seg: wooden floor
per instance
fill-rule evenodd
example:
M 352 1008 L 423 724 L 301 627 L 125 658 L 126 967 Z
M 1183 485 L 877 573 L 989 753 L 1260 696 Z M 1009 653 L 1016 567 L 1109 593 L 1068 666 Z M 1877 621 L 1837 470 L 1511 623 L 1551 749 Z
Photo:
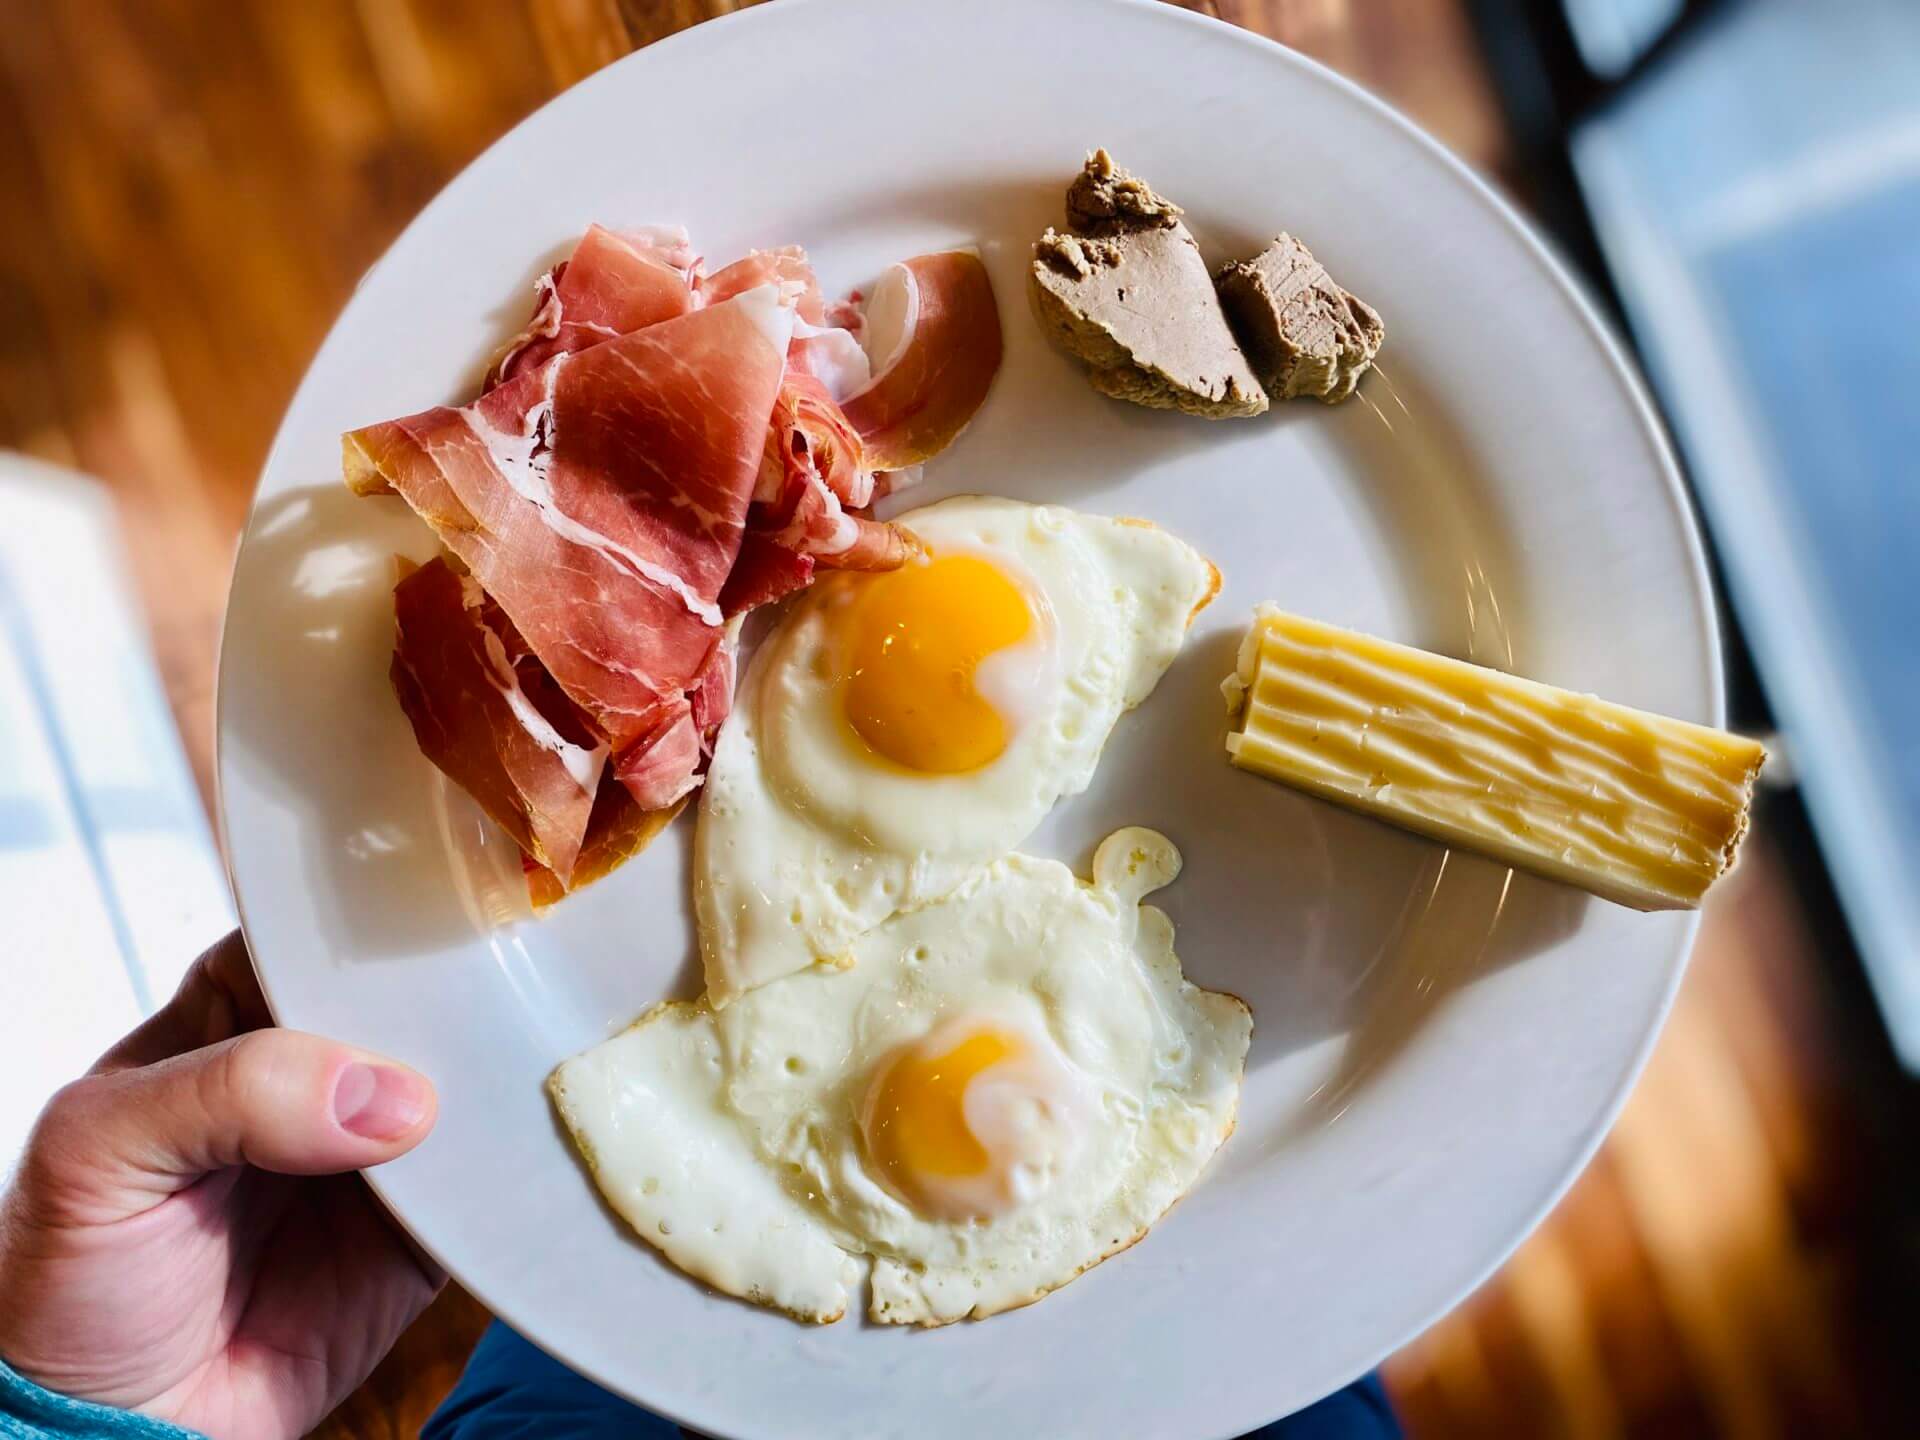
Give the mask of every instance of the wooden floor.
M 355 280 L 414 212 L 481 147 L 550 95 L 636 46 L 734 6 L 722 0 L 4 0 L 0 15 L 0 443 L 93 473 L 113 487 L 169 694 L 204 791 L 211 793 L 212 668 L 232 549 L 263 454 L 293 386 Z M 1714 902 L 1680 1003 L 1628 1111 L 1585 1178 L 1493 1282 L 1386 1367 L 1395 1400 L 1416 1436 L 1819 1436 L 1920 1434 L 1913 1364 L 1890 1349 L 1872 1240 L 1885 1225 L 1855 1046 L 1824 975 L 1832 920 L 1813 921 L 1788 878 L 1784 846 L 1764 815 L 1745 866 Z M 1226 0 L 1198 6 L 1291 43 L 1379 90 L 1496 178 L 1518 184 L 1460 0 Z M 455 1377 L 485 1313 L 452 1290 L 320 1434 L 410 1437 Z

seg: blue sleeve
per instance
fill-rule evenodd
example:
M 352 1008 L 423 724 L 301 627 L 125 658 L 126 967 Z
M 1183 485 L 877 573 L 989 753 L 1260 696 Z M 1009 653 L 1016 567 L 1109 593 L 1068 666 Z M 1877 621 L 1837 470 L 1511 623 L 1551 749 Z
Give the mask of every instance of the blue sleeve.
M 206 1440 L 197 1432 L 139 1414 L 72 1399 L 41 1388 L 0 1361 L 0 1436 L 7 1440 Z
M 572 1440 L 682 1440 L 684 1433 L 673 1423 L 637 1408 L 565 1367 L 496 1319 L 484 1333 L 455 1388 L 422 1429 L 421 1440 L 547 1440 L 560 1435 Z
M 693 1433 L 637 1408 L 576 1374 L 497 1320 L 485 1331 L 458 1384 L 421 1431 L 421 1440 L 546 1440 L 562 1434 L 572 1440 L 689 1440 Z M 1241 1440 L 1401 1440 L 1402 1433 L 1377 1375 L 1372 1375 L 1296 1414 L 1252 1433 Z

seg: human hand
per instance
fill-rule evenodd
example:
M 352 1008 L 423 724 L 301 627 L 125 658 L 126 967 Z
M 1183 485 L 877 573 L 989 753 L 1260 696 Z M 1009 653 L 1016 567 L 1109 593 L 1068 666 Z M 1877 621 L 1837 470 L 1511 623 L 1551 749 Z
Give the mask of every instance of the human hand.
M 171 1001 L 47 1104 L 0 1204 L 0 1358 L 45 1389 L 149 1414 L 216 1436 L 262 1440 L 303 1435 L 362 1380 L 443 1283 L 443 1274 L 413 1250 L 354 1170 L 383 1163 L 415 1147 L 434 1123 L 436 1098 L 427 1079 L 390 1061 L 320 1037 L 274 1028 L 237 932 L 198 959 Z

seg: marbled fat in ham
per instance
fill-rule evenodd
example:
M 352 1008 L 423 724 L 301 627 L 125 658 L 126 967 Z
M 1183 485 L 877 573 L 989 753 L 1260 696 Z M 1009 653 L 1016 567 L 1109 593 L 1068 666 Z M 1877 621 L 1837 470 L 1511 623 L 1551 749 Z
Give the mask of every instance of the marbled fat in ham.
M 698 780 L 732 702 L 740 616 L 808 584 L 819 567 L 891 569 L 912 553 L 911 537 L 860 512 L 918 471 L 876 472 L 876 464 L 904 465 L 945 444 L 975 411 L 1000 357 L 998 323 L 978 260 L 920 256 L 881 289 L 895 343 L 875 371 L 862 297 L 828 306 L 801 248 L 756 251 L 708 277 L 681 229 L 613 230 L 596 226 L 538 283 L 533 320 L 501 353 L 478 400 L 368 427 L 344 436 L 346 482 L 359 494 L 398 491 L 453 553 L 410 575 L 397 589 L 393 682 L 424 754 L 477 799 L 524 851 L 531 899 L 540 907 L 619 866 L 676 813 Z
M 686 803 L 685 799 L 659 810 L 643 810 L 610 771 L 603 776 L 572 873 L 565 881 L 530 855 L 523 856 L 529 898 L 536 911 L 544 910 L 583 886 L 604 877 L 644 848 L 651 838 L 674 819 Z
M 682 227 L 653 227 L 619 232 L 594 224 L 579 241 L 568 258 L 537 282 L 535 311 L 525 330 L 504 348 L 487 376 L 486 389 L 536 368 L 555 355 L 575 351 L 686 313 L 702 302 L 697 290 L 699 262 Z
M 702 275 L 683 230 L 617 232 L 596 226 L 578 243 L 571 257 L 543 280 L 534 320 L 496 366 L 494 380 L 511 379 L 555 354 L 576 351 L 677 316 L 696 306 L 719 306 L 761 286 L 774 285 L 796 315 L 788 352 L 788 373 L 766 434 L 763 468 L 747 526 L 767 538 L 749 557 L 756 567 L 734 594 L 774 598 L 808 582 L 815 565 L 874 569 L 897 564 L 908 548 L 898 536 L 865 517 L 838 518 L 845 510 L 865 508 L 874 497 L 874 478 L 864 461 L 860 436 L 840 412 L 837 398 L 868 386 L 866 354 L 851 331 L 827 322 L 828 309 L 804 250 L 796 245 L 753 251 L 711 275 Z M 779 560 L 767 555 L 769 546 L 796 552 Z
M 711 275 L 698 278 L 696 287 L 703 304 L 720 304 L 750 289 L 769 283 L 791 288 L 788 292 L 801 322 L 817 328 L 825 323 L 825 304 L 814 273 L 801 246 L 785 246 L 770 250 L 755 250 Z
M 841 401 L 846 420 L 861 437 L 868 465 L 893 474 L 910 471 L 951 444 L 980 409 L 1002 360 L 1003 338 L 990 278 L 979 257 L 968 251 L 945 251 L 914 257 L 888 268 L 868 304 L 868 320 L 885 335 L 868 335 L 869 344 L 884 346 L 888 353 L 872 356 L 873 374 L 865 387 Z M 882 492 L 906 488 L 897 482 Z
M 430 525 L 510 619 L 560 686 L 608 740 L 617 772 L 644 809 L 661 808 L 693 789 L 701 747 L 691 704 L 727 639 L 719 599 L 740 548 L 770 415 L 780 386 L 792 313 L 766 288 L 546 362 L 457 410 L 446 406 L 351 433 L 345 440 L 347 482 L 357 490 L 396 489 Z
M 607 755 L 605 746 L 587 731 L 577 710 L 530 654 L 511 623 L 475 582 L 439 557 L 403 576 L 395 587 L 396 641 L 389 675 L 422 752 L 476 800 L 528 855 L 568 885 L 583 842 Z

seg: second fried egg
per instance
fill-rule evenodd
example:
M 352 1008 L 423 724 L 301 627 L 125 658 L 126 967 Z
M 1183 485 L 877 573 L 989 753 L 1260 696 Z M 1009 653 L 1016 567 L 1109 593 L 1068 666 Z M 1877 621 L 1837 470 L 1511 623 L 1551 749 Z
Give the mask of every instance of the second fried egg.
M 1180 858 L 1163 836 L 1138 828 L 1115 832 L 1097 850 L 1091 886 L 1057 863 L 1016 854 L 974 871 L 954 895 L 888 921 L 861 938 L 848 973 L 814 969 L 761 987 L 718 1012 L 705 1001 L 663 1003 L 627 1031 L 558 1067 L 549 1087 L 608 1202 L 675 1265 L 725 1292 L 819 1323 L 840 1318 L 858 1284 L 861 1258 L 871 1257 L 870 1317 L 884 1323 L 936 1324 L 991 1315 L 1033 1301 L 1134 1242 L 1196 1179 L 1232 1129 L 1252 1020 L 1240 1000 L 1187 983 L 1174 952 L 1172 924 L 1141 897 L 1173 878 Z

